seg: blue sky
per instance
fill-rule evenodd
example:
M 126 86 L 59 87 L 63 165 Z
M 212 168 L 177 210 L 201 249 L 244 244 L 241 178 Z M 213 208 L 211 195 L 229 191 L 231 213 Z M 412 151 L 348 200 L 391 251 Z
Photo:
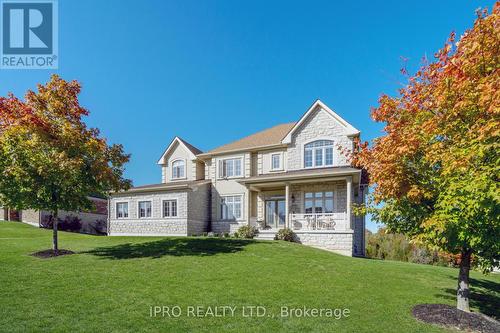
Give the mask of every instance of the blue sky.
M 87 119 L 88 125 L 100 128 L 104 136 L 114 143 L 122 143 L 132 156 L 126 174 L 137 185 L 160 182 L 161 174 L 156 162 L 172 138 L 178 135 L 204 151 L 279 123 L 296 121 L 318 97 L 361 131 L 364 139 L 369 140 L 380 135 L 382 126 L 371 121 L 369 114 L 381 93 L 394 94 L 404 81 L 399 71 L 403 64 L 401 57 L 408 58 L 408 69 L 416 69 L 423 55 L 431 56 L 442 46 L 451 31 L 456 31 L 459 35 L 473 24 L 476 8 L 494 5 L 492 1 L 284 1 L 118 1 L 85 1 L 59 0 L 59 70 L 0 70 L 0 96 L 11 92 L 20 96 L 40 82 L 45 82 L 53 72 L 67 79 L 76 79 L 82 83 L 81 103 L 92 113 Z

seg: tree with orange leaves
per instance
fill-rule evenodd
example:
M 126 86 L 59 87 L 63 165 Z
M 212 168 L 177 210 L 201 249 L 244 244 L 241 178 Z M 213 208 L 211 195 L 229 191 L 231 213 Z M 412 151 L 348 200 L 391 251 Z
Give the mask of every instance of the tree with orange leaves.
M 457 308 L 469 312 L 469 272 L 472 262 L 485 271 L 499 265 L 500 255 L 500 86 L 500 6 L 498 2 L 490 14 L 485 10 L 480 11 L 472 29 L 464 33 L 456 43 L 453 33 L 443 48 L 436 54 L 434 62 L 425 64 L 400 91 L 397 97 L 381 96 L 378 107 L 372 109 L 372 117 L 375 121 L 385 123 L 384 136 L 374 139 L 372 146 L 361 142 L 353 156 L 353 162 L 356 166 L 365 168 L 370 176 L 370 182 L 373 187 L 370 203 L 364 209 L 372 214 L 376 220 L 385 224 L 390 231 L 404 233 L 416 242 L 421 242 L 451 253 L 460 254 L 460 266 L 457 291 Z M 477 260 L 471 261 L 472 255 Z
M 78 211 L 92 208 L 92 203 L 87 197 L 92 194 L 106 195 L 111 190 L 127 189 L 130 185 L 130 181 L 123 178 L 124 165 L 129 159 L 129 155 L 124 154 L 122 145 L 108 145 L 105 139 L 101 138 L 97 129 L 87 127 L 82 118 L 89 112 L 79 104 L 78 98 L 81 88 L 77 81 L 66 82 L 55 74 L 46 85 L 38 85 L 38 92 L 28 91 L 23 102 L 11 94 L 7 97 L 0 97 L 0 204 L 17 209 L 27 209 L 46 210 L 52 213 L 53 231 L 53 253 L 58 256 L 57 219 L 59 210 Z

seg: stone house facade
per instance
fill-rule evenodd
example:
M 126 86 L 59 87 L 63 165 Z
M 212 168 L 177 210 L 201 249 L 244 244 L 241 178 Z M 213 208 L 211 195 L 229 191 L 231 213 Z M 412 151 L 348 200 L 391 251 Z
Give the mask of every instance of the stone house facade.
M 240 226 L 253 225 L 260 229 L 259 238 L 272 239 L 278 230 L 284 228 L 294 229 L 298 242 L 348 255 L 364 255 L 364 237 L 365 217 L 352 214 L 352 204 L 365 202 L 366 188 L 360 170 L 350 166 L 345 153 L 353 149 L 353 141 L 361 133 L 318 99 L 297 122 L 282 124 L 206 152 L 201 151 L 178 137 L 171 142 L 158 162 L 162 170 L 162 183 L 132 188 L 128 191 L 113 194 L 109 201 L 109 235 L 197 235 L 203 232 L 234 233 Z

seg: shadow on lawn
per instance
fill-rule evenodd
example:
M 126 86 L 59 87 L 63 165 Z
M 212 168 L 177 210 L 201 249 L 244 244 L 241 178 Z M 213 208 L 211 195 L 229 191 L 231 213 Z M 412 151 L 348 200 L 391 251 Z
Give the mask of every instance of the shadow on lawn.
M 471 278 L 470 281 L 471 292 L 470 297 L 470 303 L 471 307 L 476 307 L 482 313 L 495 319 L 500 320 L 500 284 L 489 280 Z M 456 300 L 456 289 L 448 288 L 443 290 L 445 294 L 438 294 L 437 296 L 450 300 Z M 456 277 L 450 276 L 450 278 L 456 281 Z
M 178 239 L 167 239 L 156 241 L 141 243 L 130 243 L 107 247 L 96 248 L 92 250 L 84 252 L 85 253 L 105 258 L 112 259 L 155 258 L 160 258 L 164 256 L 209 256 L 221 253 L 234 253 L 243 250 L 243 247 L 254 242 L 249 240 L 206 238 L 180 238 Z

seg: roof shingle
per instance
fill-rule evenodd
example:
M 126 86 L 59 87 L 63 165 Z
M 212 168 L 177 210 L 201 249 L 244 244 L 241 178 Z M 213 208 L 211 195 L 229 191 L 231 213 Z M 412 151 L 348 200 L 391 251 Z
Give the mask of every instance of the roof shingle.
M 207 152 L 207 154 L 216 153 L 229 152 L 230 151 L 247 149 L 264 146 L 272 145 L 276 144 L 280 144 L 282 140 L 286 135 L 293 127 L 297 123 L 290 123 L 280 124 L 248 136 L 241 139 L 218 147 L 211 150 Z

